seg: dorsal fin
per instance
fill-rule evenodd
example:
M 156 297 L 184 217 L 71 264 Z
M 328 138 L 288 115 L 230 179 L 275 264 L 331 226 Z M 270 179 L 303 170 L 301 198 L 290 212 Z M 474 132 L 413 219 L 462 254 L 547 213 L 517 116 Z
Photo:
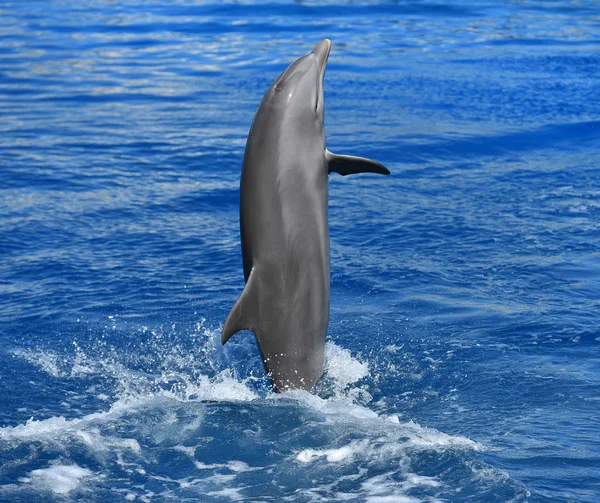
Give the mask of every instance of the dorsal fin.
M 256 294 L 253 287 L 255 280 L 253 282 L 255 275 L 253 267 L 250 273 L 244 289 L 242 293 L 232 309 L 226 320 L 223 328 L 221 341 L 223 345 L 236 333 L 241 330 L 252 330 L 256 322 L 255 312 L 256 300 Z
M 328 163 L 328 173 L 336 172 L 344 176 L 351 174 L 362 173 L 375 173 L 389 175 L 390 171 L 382 165 L 372 160 L 365 158 L 346 155 L 338 155 L 326 150 L 326 159 Z

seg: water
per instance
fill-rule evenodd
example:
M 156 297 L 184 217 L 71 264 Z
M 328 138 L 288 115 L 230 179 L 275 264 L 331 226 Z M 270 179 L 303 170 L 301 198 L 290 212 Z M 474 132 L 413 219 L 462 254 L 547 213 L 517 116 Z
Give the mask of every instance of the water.
M 600 7 L 593 1 L 371 2 L 367 5 L 328 2 L 226 3 L 93 0 L 0 2 L 0 501 L 227 501 L 486 502 L 600 502 L 600 206 L 599 147 Z M 393 176 L 330 177 L 332 299 L 326 374 L 313 393 L 271 394 L 251 333 L 242 332 L 221 348 L 220 328 L 243 285 L 237 213 L 239 174 L 247 132 L 263 93 L 286 65 L 326 37 L 334 42 L 325 80 L 326 124 L 330 150 L 371 157 L 389 167 Z

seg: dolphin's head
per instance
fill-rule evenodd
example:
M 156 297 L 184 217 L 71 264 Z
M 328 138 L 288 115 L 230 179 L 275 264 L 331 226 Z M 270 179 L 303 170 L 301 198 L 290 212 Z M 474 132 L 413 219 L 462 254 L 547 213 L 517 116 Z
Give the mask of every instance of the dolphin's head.
M 276 80 L 271 87 L 267 95 L 270 103 L 275 106 L 283 107 L 288 115 L 305 120 L 312 117 L 322 125 L 324 109 L 323 86 L 323 80 L 331 45 L 329 39 L 324 39 L 316 45 L 312 52 L 300 58 L 290 65 Z

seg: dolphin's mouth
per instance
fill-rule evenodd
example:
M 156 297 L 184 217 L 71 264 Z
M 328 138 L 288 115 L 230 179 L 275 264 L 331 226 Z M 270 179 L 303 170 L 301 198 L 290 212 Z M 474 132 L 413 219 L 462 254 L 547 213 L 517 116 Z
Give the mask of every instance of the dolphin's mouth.
M 324 39 L 316 45 L 312 52 L 316 56 L 317 60 L 317 64 L 320 71 L 321 82 L 322 81 L 325 73 L 326 66 L 331 48 L 331 41 L 328 39 Z

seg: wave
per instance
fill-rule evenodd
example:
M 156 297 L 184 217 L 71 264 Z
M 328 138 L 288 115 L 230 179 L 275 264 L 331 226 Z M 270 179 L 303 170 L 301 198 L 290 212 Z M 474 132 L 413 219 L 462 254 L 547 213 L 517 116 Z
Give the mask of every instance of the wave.
M 281 501 L 439 501 L 456 490 L 497 491 L 499 487 L 518 496 L 525 490 L 501 471 L 486 466 L 474 453 L 486 452 L 485 446 L 464 436 L 447 434 L 410 421 L 401 422 L 396 413 L 377 413 L 369 407 L 368 376 L 379 371 L 370 362 L 331 342 L 326 345 L 326 374 L 314 394 L 296 390 L 276 395 L 251 370 L 260 361 L 252 339 L 242 337 L 228 348 L 219 346 L 219 332 L 198 324 L 195 341 L 203 341 L 194 355 L 186 354 L 183 348 L 159 337 L 154 341 L 154 372 L 143 372 L 133 364 L 135 355 L 121 353 L 120 359 L 105 349 L 94 357 L 79 348 L 72 359 L 44 350 L 18 350 L 13 353 L 53 377 L 84 382 L 91 378 L 108 376 L 116 382 L 114 398 L 106 398 L 111 393 L 96 386 L 87 387 L 89 393 L 103 394 L 110 407 L 77 417 L 52 416 L 45 419 L 32 418 L 22 424 L 0 428 L 0 451 L 8 461 L 0 469 L 0 497 L 18 500 L 47 495 L 72 501 L 114 498 L 145 501 L 156 500 L 257 501 L 277 499 Z M 228 368 L 233 357 L 252 360 L 247 369 L 240 363 Z

